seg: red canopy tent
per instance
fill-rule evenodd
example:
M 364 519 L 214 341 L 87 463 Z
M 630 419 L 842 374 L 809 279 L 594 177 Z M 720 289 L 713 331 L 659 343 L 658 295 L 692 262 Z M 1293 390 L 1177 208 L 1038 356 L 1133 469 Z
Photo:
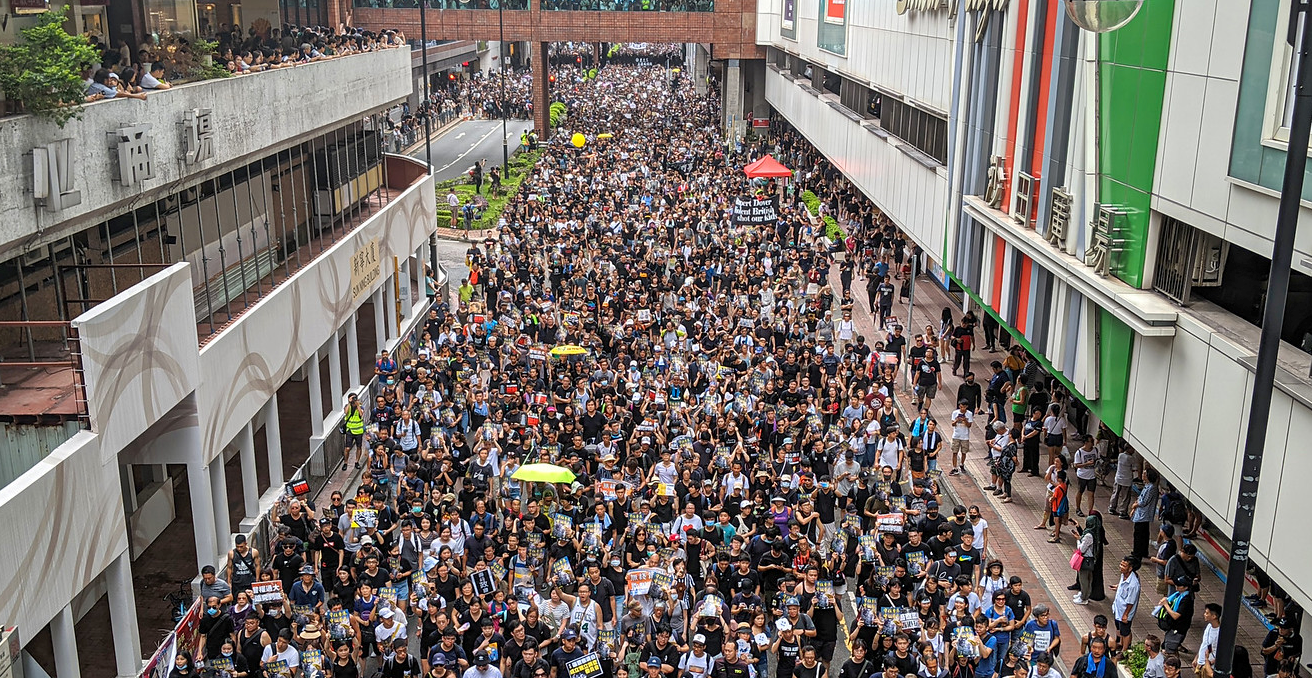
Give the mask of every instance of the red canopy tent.
M 777 161 L 772 156 L 768 155 L 758 160 L 747 165 L 743 169 L 745 175 L 750 178 L 765 178 L 788 177 L 792 176 L 793 172 Z

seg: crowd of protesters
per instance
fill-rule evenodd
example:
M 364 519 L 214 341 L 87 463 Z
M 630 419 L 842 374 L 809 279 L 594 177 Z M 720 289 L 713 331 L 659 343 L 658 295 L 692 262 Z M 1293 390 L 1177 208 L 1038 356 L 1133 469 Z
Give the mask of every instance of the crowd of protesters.
M 595 78 L 563 77 L 558 84 L 570 115 L 505 211 L 495 238 L 471 250 L 456 309 L 439 303 L 418 335 L 412 359 L 378 358 L 379 391 L 351 397 L 343 410 L 348 468 L 361 470 L 360 486 L 315 511 L 292 499 L 278 515 L 283 535 L 266 555 L 238 538 L 225 573 L 205 572 L 202 657 L 178 656 L 184 676 L 198 658 L 237 677 L 307 675 L 459 678 L 577 678 L 581 676 L 845 678 L 1058 678 L 1059 657 L 1073 677 L 1110 678 L 1136 619 L 1155 618 L 1148 631 L 1149 678 L 1174 678 L 1197 661 L 1181 650 L 1192 616 L 1199 567 L 1188 545 L 1160 563 L 1167 586 L 1158 604 L 1138 586 L 1139 555 L 1121 559 L 1113 619 L 1080 620 L 1076 637 L 1063 637 L 1048 605 L 1034 602 L 1015 564 L 992 558 L 988 515 L 948 500 L 949 474 L 960 473 L 972 440 L 987 439 L 994 475 L 988 489 L 1005 496 L 1029 440 L 1016 428 L 1031 418 L 1041 374 L 1020 351 L 990 365 L 991 379 L 967 378 L 950 422 L 928 416 L 948 364 L 970 375 L 974 321 L 907 329 L 883 310 L 915 268 L 916 248 L 794 134 L 729 143 L 718 130 L 717 101 L 659 69 L 609 64 Z M 1072 403 L 1052 389 L 1041 404 L 1062 423 L 1048 428 L 1055 504 L 1043 526 L 1057 537 L 1070 525 L 1062 482 Z M 1085 600 L 1102 594 L 1103 527 L 1090 498 L 1090 514 L 1077 529 L 1079 595 Z M 1289 674 L 1302 647 L 1287 618 L 1262 647 L 1269 675 Z M 769 150 L 799 169 L 790 188 L 743 178 L 741 166 Z M 857 329 L 852 284 L 864 283 L 882 325 L 869 337 Z M 517 479 L 516 471 L 537 462 L 572 470 L 574 481 L 545 483 Z M 832 234 L 800 201 L 803 188 L 823 195 L 821 211 L 837 218 L 846 233 Z M 776 216 L 755 223 L 734 204 L 770 202 Z M 1141 508 L 1142 490 L 1130 508 L 1165 516 L 1163 549 L 1175 514 L 1158 504 Z M 1219 609 L 1209 603 L 1200 654 L 1203 665 Z M 1011 391 L 1030 388 L 1018 411 Z

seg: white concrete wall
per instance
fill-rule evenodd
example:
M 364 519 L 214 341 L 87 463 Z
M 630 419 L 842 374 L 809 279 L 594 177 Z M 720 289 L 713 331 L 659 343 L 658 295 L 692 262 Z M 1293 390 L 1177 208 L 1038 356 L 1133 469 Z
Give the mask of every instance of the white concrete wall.
M 950 107 L 953 60 L 952 44 L 955 34 L 949 25 L 947 9 L 898 15 L 895 0 L 847 3 L 848 23 L 845 57 L 820 50 L 817 45 L 817 24 L 821 5 L 818 0 L 796 0 L 796 40 L 786 39 L 780 32 L 783 0 L 757 0 L 757 44 L 774 46 L 802 56 L 812 62 L 823 64 L 825 68 L 906 97 L 945 115 Z
M 1127 405 L 1126 438 L 1215 525 L 1228 535 L 1234 515 L 1253 374 L 1249 367 L 1254 355 L 1252 343 L 1213 330 L 1192 315 L 1181 313 L 1175 337 L 1136 337 Z M 1303 538 L 1312 501 L 1305 482 L 1312 477 L 1312 456 L 1307 455 L 1308 441 L 1312 439 L 1312 407 L 1278 387 L 1274 394 L 1257 503 L 1251 558 L 1283 586 L 1305 601 L 1312 598 L 1312 584 L 1306 576 L 1306 564 L 1312 557 L 1312 543 Z
M 411 186 L 384 209 L 254 305 L 210 341 L 200 351 L 201 388 L 196 393 L 201 430 L 203 463 L 208 463 L 225 448 L 277 390 L 320 348 L 391 274 L 392 256 L 403 259 L 415 251 L 436 228 L 435 215 L 436 197 L 431 176 Z M 351 295 L 351 257 L 369 241 L 378 238 L 383 269 L 379 278 L 355 295 Z
M 929 169 L 896 148 L 904 143 L 895 137 L 880 138 L 835 110 L 822 100 L 804 91 L 772 69 L 766 69 L 766 96 L 770 104 L 796 127 L 867 196 L 906 233 L 936 260 L 941 261 L 944 244 L 947 197 L 947 173 L 944 167 Z
M 1169 57 L 1152 208 L 1266 257 L 1271 257 L 1279 196 L 1277 192 L 1230 178 L 1229 168 L 1245 47 L 1244 30 L 1249 20 L 1249 3 L 1244 0 L 1191 0 L 1187 4 L 1177 4 L 1174 31 Z M 1303 258 L 1312 258 L 1312 211 L 1304 204 L 1295 241 L 1294 267 L 1302 273 L 1312 274 L 1312 265 L 1301 265 Z M 1283 57 L 1285 13 L 1282 7 L 1277 27 L 1276 65 Z M 1276 103 L 1267 109 L 1268 117 L 1277 116 Z M 1284 148 L 1283 142 L 1265 140 L 1274 148 Z
M 410 49 L 400 48 L 334 59 L 259 74 L 194 83 L 150 94 L 147 100 L 112 100 L 85 105 L 81 118 L 60 127 L 27 115 L 0 120 L 0 207 L 0 251 L 18 247 L 33 247 L 86 227 L 86 221 L 151 191 L 171 192 L 178 184 L 224 165 L 265 155 L 269 148 L 384 107 L 405 98 L 410 93 Z M 32 148 L 65 138 L 74 140 L 71 160 L 74 189 L 81 191 L 81 203 L 56 213 L 34 205 Z M 154 178 L 128 188 L 118 182 L 117 152 L 111 149 L 106 136 L 122 126 L 150 122 Z M 214 158 L 198 165 L 186 165 L 181 160 L 185 140 L 181 126 L 186 110 L 212 108 L 214 128 Z

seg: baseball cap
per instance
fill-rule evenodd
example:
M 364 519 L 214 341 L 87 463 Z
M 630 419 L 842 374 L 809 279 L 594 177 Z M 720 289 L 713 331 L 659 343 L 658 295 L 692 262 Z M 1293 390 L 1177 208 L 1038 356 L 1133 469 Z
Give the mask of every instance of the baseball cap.
M 364 535 L 366 536 L 361 537 L 360 542 L 363 545 L 373 545 L 374 541 L 372 537 L 368 535 Z
M 654 667 L 658 668 L 661 667 L 661 661 L 658 657 L 652 656 L 646 661 L 646 666 L 650 667 Z
M 786 599 L 785 606 L 787 607 L 796 606 L 800 606 L 800 600 L 796 597 L 790 597 Z
M 567 628 L 566 630 L 562 632 L 561 637 L 563 639 L 577 639 L 578 635 L 576 631 L 571 628 Z
M 445 656 L 440 652 L 434 652 L 430 658 L 430 665 L 435 666 L 446 666 L 446 660 Z
M 306 564 L 301 567 L 299 571 L 301 575 L 307 575 L 305 574 L 313 575 L 315 574 L 315 570 L 313 565 Z
M 475 655 L 474 660 L 476 664 L 481 666 L 489 664 L 489 658 L 486 652 L 480 652 Z
M 391 618 L 395 615 L 391 608 L 385 608 L 379 612 L 379 617 L 386 619 Z
M 706 639 L 705 635 L 699 633 L 694 635 L 692 639 L 692 643 L 706 645 Z

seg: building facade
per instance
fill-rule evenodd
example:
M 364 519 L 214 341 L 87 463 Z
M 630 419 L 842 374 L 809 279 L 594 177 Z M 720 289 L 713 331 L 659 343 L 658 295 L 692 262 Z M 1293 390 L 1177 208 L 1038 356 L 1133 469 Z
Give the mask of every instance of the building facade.
M 757 43 L 767 48 L 766 97 L 771 108 L 797 128 L 925 252 L 933 275 L 975 313 L 988 313 L 1090 410 L 1090 425 L 1125 439 L 1219 529 L 1228 535 L 1235 509 L 1246 418 L 1292 104 L 1290 78 L 1292 49 L 1286 44 L 1287 2 L 1147 0 L 1125 27 L 1101 35 L 1079 29 L 1058 4 L 1039 0 L 902 0 L 855 5 L 835 0 L 758 0 Z M 1312 424 L 1312 223 L 1305 208 L 1297 242 L 1272 419 L 1258 503 L 1252 561 L 1303 604 L 1312 603 L 1312 583 L 1299 572 L 1309 550 L 1291 531 L 1307 510 L 1296 483 L 1310 471 L 1298 450 Z
M 108 604 L 117 676 L 138 676 L 143 666 L 132 562 L 153 546 L 194 557 L 179 574 L 189 579 L 207 564 L 223 569 L 234 535 L 268 533 L 268 511 L 292 479 L 316 483 L 341 459 L 341 438 L 333 435 L 348 390 L 359 390 L 374 373 L 368 356 L 399 345 L 428 302 L 424 293 L 435 219 L 434 183 L 421 162 L 386 152 L 384 116 L 411 93 L 411 51 L 404 47 L 326 60 L 254 75 L 180 85 L 140 100 L 94 102 L 63 128 L 28 115 L 0 119 L 0 182 L 0 343 L 3 353 L 0 422 L 7 440 L 0 501 L 11 547 L 0 551 L 0 618 L 24 650 L 17 669 L 32 678 L 50 672 L 26 648 L 48 632 L 55 676 L 76 678 L 78 665 L 79 619 Z M 308 404 L 290 410 L 278 400 L 292 381 Z M 285 449 L 283 429 L 308 423 L 308 436 Z M 180 513 L 192 516 L 186 530 L 165 536 Z M 184 484 L 190 507 L 176 506 L 174 486 Z

